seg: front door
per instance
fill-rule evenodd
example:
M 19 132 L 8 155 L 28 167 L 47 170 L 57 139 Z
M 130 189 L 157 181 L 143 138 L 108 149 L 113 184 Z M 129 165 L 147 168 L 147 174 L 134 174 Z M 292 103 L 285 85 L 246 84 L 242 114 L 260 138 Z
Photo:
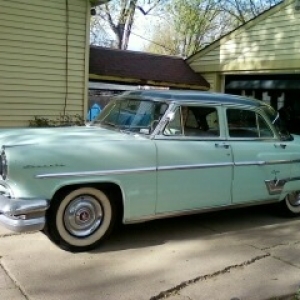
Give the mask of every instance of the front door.
M 157 170 L 157 202 L 156 213 L 170 213 L 208 208 L 227 205 L 231 203 L 231 189 L 233 165 L 233 161 L 230 148 L 227 142 L 222 137 L 223 133 L 219 128 L 220 118 L 219 107 L 199 106 L 192 106 L 188 107 L 178 107 L 175 114 L 174 120 L 170 122 L 164 132 L 156 141 L 158 161 Z

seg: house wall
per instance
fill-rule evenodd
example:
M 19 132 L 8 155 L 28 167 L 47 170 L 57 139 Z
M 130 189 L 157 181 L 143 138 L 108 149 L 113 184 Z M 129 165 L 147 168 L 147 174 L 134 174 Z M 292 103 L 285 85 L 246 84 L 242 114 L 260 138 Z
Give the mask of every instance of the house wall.
M 221 87 L 222 82 L 221 81 L 221 77 L 219 73 L 215 72 L 213 73 L 206 73 L 200 74 L 209 82 L 210 86 L 210 91 L 212 91 L 217 92 L 221 90 L 222 86 Z
M 295 0 L 286 0 L 233 32 L 214 43 L 187 60 L 191 67 L 205 77 L 212 72 L 216 72 L 220 74 L 240 74 L 267 73 L 274 74 L 283 73 L 300 72 L 300 37 L 299 33 L 300 23 L 300 11 L 294 10 Z
M 90 9 L 88 0 L 9 0 L 0 0 L 0 39 L 1 43 L 0 52 L 0 127 L 21 126 L 28 126 L 30 120 L 37 116 L 52 119 L 56 119 L 65 113 L 71 116 L 78 114 L 84 117 L 87 101 L 88 57 L 87 53 L 89 34 L 87 28 L 87 19 Z

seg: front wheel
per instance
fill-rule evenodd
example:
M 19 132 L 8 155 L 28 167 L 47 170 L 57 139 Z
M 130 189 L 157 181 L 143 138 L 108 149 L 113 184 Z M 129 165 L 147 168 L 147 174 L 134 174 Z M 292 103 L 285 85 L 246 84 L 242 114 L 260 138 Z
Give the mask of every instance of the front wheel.
M 298 190 L 297 192 L 293 192 L 287 195 L 284 200 L 280 202 L 280 209 L 283 214 L 287 216 L 294 217 L 300 216 L 300 193 Z
M 53 200 L 47 215 L 47 231 L 50 239 L 63 249 L 74 252 L 91 250 L 98 246 L 109 234 L 111 231 L 115 222 L 116 210 L 110 199 L 101 191 L 97 189 L 89 187 L 85 187 L 83 188 L 79 188 L 60 196 Z

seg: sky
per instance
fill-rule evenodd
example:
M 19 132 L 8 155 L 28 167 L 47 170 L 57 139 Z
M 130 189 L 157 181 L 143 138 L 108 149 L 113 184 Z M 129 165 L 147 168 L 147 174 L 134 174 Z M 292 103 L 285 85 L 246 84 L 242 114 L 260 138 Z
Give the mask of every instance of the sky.
M 143 51 L 145 46 L 149 44 L 149 40 L 151 40 L 151 24 L 154 24 L 158 22 L 159 16 L 152 14 L 151 16 L 151 12 L 145 16 L 138 10 L 137 9 L 135 15 L 134 20 L 134 24 L 132 29 L 132 33 L 130 34 L 129 45 L 128 50 L 139 51 Z M 113 40 L 114 36 L 112 32 L 111 33 L 109 28 L 106 28 L 106 33 L 109 34 L 111 39 Z M 147 6 L 143 6 L 143 10 L 144 8 L 147 12 Z
M 146 41 L 139 37 L 133 34 L 130 35 L 128 50 L 141 51 L 143 51 L 144 43 L 145 45 Z

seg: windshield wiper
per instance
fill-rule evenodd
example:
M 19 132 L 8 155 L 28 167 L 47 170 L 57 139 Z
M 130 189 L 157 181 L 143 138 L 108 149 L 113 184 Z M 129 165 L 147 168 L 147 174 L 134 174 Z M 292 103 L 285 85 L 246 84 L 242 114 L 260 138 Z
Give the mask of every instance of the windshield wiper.
M 98 123 L 101 125 L 107 125 L 115 128 L 118 126 L 114 123 L 106 121 L 103 121 Z
M 273 126 L 279 118 L 280 116 L 278 112 L 275 118 L 272 122 Z

